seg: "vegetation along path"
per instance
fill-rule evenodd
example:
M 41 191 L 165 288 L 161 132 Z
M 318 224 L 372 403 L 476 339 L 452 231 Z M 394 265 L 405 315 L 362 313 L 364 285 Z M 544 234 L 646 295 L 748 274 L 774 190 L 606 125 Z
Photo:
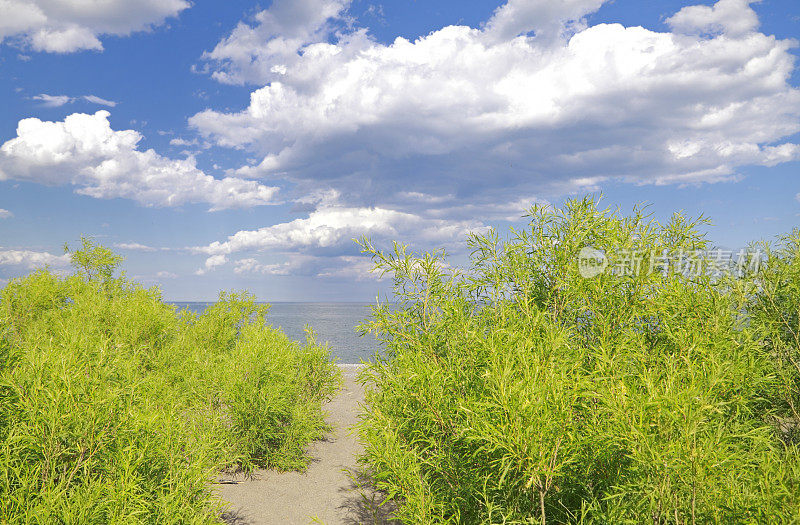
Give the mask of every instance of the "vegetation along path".
M 379 507 L 379 497 L 365 484 L 358 480 L 356 458 L 362 449 L 352 428 L 357 423 L 360 404 L 364 401 L 364 389 L 355 379 L 360 365 L 340 365 L 343 373 L 343 388 L 325 407 L 328 414 L 327 421 L 333 428 L 325 440 L 312 443 L 308 451 L 313 459 L 306 472 L 280 472 L 260 470 L 250 479 L 240 475 L 222 477 L 218 486 L 220 497 L 230 504 L 224 518 L 229 524 L 296 524 L 321 523 L 326 525 L 343 524 L 376 524 L 389 523 L 386 517 L 390 511 L 385 507 Z

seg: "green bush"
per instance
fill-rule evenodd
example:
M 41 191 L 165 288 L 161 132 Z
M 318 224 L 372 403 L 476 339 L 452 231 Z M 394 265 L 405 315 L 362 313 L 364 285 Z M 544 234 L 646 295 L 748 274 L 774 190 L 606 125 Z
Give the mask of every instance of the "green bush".
M 79 273 L 64 279 L 44 270 L 11 282 L 0 294 L 0 523 L 219 523 L 220 504 L 210 492 L 210 482 L 224 469 L 299 469 L 306 466 L 305 445 L 325 432 L 321 404 L 337 389 L 339 374 L 326 349 L 314 343 L 313 336 L 302 347 L 263 322 L 268 309 L 246 294 L 221 294 L 220 301 L 199 316 L 163 303 L 158 289 L 145 289 L 113 274 L 121 259 L 85 239 L 81 250 L 71 254 Z
M 760 245 L 765 254 L 763 265 L 746 288 L 744 305 L 749 314 L 751 325 L 765 349 L 776 363 L 779 387 L 773 393 L 776 421 L 789 441 L 796 443 L 800 441 L 800 349 L 800 230 L 795 229 L 792 233 L 781 238 L 777 248 L 766 244 Z
M 788 366 L 797 355 L 798 258 L 771 270 L 792 281 L 794 288 L 776 285 L 783 295 L 775 311 L 764 310 L 764 319 L 778 319 L 788 309 L 790 330 L 774 327 L 772 344 L 764 345 L 763 328 L 750 321 L 744 306 L 766 304 L 754 280 L 715 275 L 710 258 L 694 257 L 700 271 L 691 275 L 675 265 L 661 266 L 664 260 L 688 261 L 686 255 L 710 248 L 696 222 L 677 214 L 663 226 L 637 209 L 630 217 L 600 208 L 589 198 L 568 202 L 563 209 L 533 208 L 529 226 L 502 241 L 495 231 L 470 237 L 471 267 L 463 273 L 450 269 L 440 252 L 414 256 L 401 244 L 386 254 L 363 240 L 379 272 L 392 274 L 399 305 L 379 305 L 366 326 L 383 341 L 387 355 L 367 367 L 362 378 L 368 385 L 366 413 L 359 427 L 366 446 L 362 461 L 378 485 L 397 505 L 396 515 L 405 523 L 719 523 L 797 522 L 800 518 L 800 453 L 775 421 L 787 422 L 786 406 L 796 393 L 796 370 Z M 577 256 L 586 245 L 606 254 L 613 268 L 629 254 L 639 254 L 640 272 L 606 272 L 589 279 L 580 275 Z M 787 393 L 779 403 L 775 394 L 783 388 Z M 771 273 L 759 277 L 773 283 Z M 796 254 L 797 242 L 787 245 Z

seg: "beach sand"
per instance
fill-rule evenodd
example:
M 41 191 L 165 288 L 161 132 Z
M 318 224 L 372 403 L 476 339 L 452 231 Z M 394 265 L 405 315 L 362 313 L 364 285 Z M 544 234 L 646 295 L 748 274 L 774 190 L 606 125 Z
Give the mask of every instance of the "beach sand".
M 354 380 L 360 365 L 341 365 L 344 379 L 342 391 L 324 407 L 328 414 L 327 421 L 334 428 L 325 440 L 311 443 L 308 454 L 314 459 L 305 473 L 292 472 L 284 473 L 261 470 L 251 480 L 239 475 L 225 475 L 216 486 L 217 494 L 230 505 L 223 517 L 228 524 L 283 525 L 322 523 L 327 525 L 350 524 L 377 524 L 394 523 L 386 518 L 391 513 L 387 506 L 379 507 L 381 499 L 357 474 L 356 456 L 362 449 L 352 428 L 358 421 L 359 405 L 364 399 L 364 388 Z

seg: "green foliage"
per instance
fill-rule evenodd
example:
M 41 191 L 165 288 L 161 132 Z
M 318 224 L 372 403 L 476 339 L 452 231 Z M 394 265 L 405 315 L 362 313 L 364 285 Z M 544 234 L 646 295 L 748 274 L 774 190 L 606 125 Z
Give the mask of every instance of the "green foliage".
M 781 238 L 777 248 L 766 244 L 761 245 L 766 257 L 763 266 L 751 282 L 745 293 L 745 307 L 749 314 L 752 326 L 767 351 L 776 361 L 779 386 L 774 394 L 777 422 L 788 440 L 795 443 L 800 442 L 800 360 L 800 230 L 795 229 L 792 233 Z
M 221 294 L 220 302 L 199 316 L 162 303 L 158 289 L 146 289 L 112 275 L 121 259 L 84 238 L 83 249 L 71 254 L 80 273 L 63 279 L 43 270 L 13 281 L 2 292 L 0 303 L 0 523 L 218 523 L 220 506 L 210 492 L 210 482 L 223 469 L 301 469 L 309 462 L 303 451 L 309 441 L 321 437 L 325 428 L 321 405 L 337 388 L 339 375 L 326 350 L 310 339 L 302 346 L 263 322 L 268 309 L 246 294 Z
M 638 208 L 629 216 L 598 208 L 594 199 L 569 201 L 563 209 L 533 208 L 529 227 L 502 241 L 495 231 L 470 237 L 472 266 L 465 272 L 451 271 L 440 252 L 414 256 L 401 244 L 388 254 L 363 241 L 379 272 L 393 274 L 398 305 L 378 305 L 365 329 L 374 332 L 384 343 L 388 354 L 368 366 L 362 378 L 368 385 L 366 413 L 359 427 L 366 446 L 362 460 L 380 487 L 398 504 L 397 516 L 405 523 L 727 523 L 797 522 L 800 518 L 800 457 L 797 446 L 783 439 L 775 418 L 788 416 L 773 395 L 788 382 L 791 359 L 775 358 L 796 349 L 798 291 L 778 284 L 784 295 L 764 318 L 784 319 L 779 312 L 792 311 L 795 317 L 768 325 L 789 324 L 793 330 L 775 328 L 772 346 L 765 346 L 758 328 L 747 321 L 741 300 L 754 297 L 752 282 L 716 277 L 708 270 L 693 276 L 671 269 L 581 277 L 577 263 L 580 249 L 588 245 L 609 255 L 639 252 L 643 269 L 655 265 L 659 256 L 671 257 L 710 247 L 695 222 L 677 214 L 661 225 Z M 777 264 L 772 270 L 798 286 L 797 258 L 786 257 L 786 268 Z M 707 270 L 711 261 L 702 259 L 697 263 Z M 760 278 L 773 282 L 771 273 Z
M 81 249 L 71 253 L 68 244 L 63 245 L 65 253 L 70 254 L 70 258 L 73 266 L 89 280 L 95 280 L 106 281 L 112 278 L 113 274 L 123 261 L 123 257 L 113 252 L 104 246 L 95 244 L 92 238 L 81 236 Z

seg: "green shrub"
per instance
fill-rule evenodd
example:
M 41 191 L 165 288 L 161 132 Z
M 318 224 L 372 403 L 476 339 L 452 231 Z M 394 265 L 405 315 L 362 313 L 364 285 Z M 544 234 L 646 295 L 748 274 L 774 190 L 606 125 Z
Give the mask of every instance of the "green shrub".
M 792 233 L 781 238 L 776 248 L 764 243 L 760 245 L 764 252 L 763 265 L 745 289 L 745 307 L 749 314 L 751 325 L 768 354 L 773 358 L 776 365 L 779 385 L 773 396 L 776 412 L 776 422 L 783 432 L 786 439 L 795 443 L 800 442 L 800 360 L 800 230 L 795 229 Z
M 711 259 L 694 256 L 700 271 L 692 276 L 675 265 L 660 267 L 663 260 L 688 261 L 683 255 L 710 248 L 697 226 L 704 220 L 690 221 L 678 214 L 663 226 L 637 209 L 630 217 L 598 208 L 592 198 L 567 202 L 565 209 L 533 208 L 529 227 L 502 241 L 495 231 L 470 237 L 471 267 L 465 272 L 451 271 L 440 252 L 414 256 L 401 244 L 388 254 L 363 241 L 380 272 L 393 274 L 398 306 L 378 305 L 365 329 L 375 332 L 387 349 L 361 376 L 368 386 L 366 413 L 359 427 L 366 448 L 362 460 L 378 484 L 398 506 L 397 516 L 406 523 L 531 523 L 560 522 L 639 523 L 737 523 L 796 522 L 800 516 L 800 457 L 796 445 L 784 441 L 773 419 L 780 415 L 773 395 L 784 383 L 781 366 L 743 314 L 742 297 L 749 284 L 714 274 Z M 612 268 L 637 253 L 642 272 L 616 271 L 584 279 L 577 264 L 581 249 L 588 246 L 605 253 Z M 789 300 L 797 304 L 797 291 L 788 291 Z
M 210 494 L 210 482 L 223 469 L 251 469 L 258 467 L 297 469 L 306 466 L 305 445 L 325 431 L 321 405 L 336 389 L 340 376 L 326 349 L 316 344 L 312 337 L 302 346 L 264 323 L 267 306 L 257 305 L 249 294 L 221 294 L 219 302 L 198 316 L 163 303 L 158 289 L 145 289 L 113 274 L 121 258 L 85 239 L 81 250 L 71 254 L 79 273 L 64 279 L 44 270 L 11 282 L 0 294 L 0 523 L 219 523 L 220 503 Z

